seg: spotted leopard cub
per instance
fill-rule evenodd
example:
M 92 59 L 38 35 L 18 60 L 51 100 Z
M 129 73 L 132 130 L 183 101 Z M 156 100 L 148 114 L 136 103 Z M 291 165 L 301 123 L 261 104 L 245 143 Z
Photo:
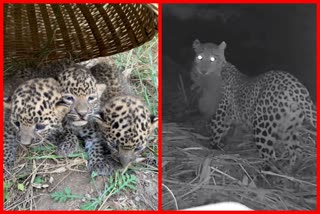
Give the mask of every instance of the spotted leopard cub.
M 88 154 L 88 168 L 90 172 L 94 171 L 101 175 L 110 175 L 113 170 L 111 165 L 106 157 L 110 152 L 106 144 L 100 144 L 103 140 L 102 134 L 98 129 L 98 124 L 91 118 L 100 111 L 100 104 L 107 102 L 110 96 L 115 96 L 120 93 L 121 85 L 115 69 L 109 63 L 102 61 L 90 68 L 82 65 L 73 64 L 72 66 L 67 67 L 60 72 L 57 79 L 62 89 L 62 95 L 63 99 L 68 105 L 70 109 L 64 120 L 64 127 L 69 130 L 81 140 L 85 142 L 85 148 Z M 58 154 L 66 156 L 76 151 L 79 145 L 74 143 L 68 142 L 61 142 L 58 150 Z
M 106 88 L 106 84 L 98 84 L 96 78 L 92 74 L 89 69 L 81 65 L 74 64 L 68 67 L 59 73 L 57 79 L 60 85 L 62 91 L 62 95 L 64 102 L 70 106 L 70 112 L 67 114 L 66 119 L 70 125 L 75 126 L 82 126 L 86 125 L 90 116 L 100 109 L 100 99 L 102 95 Z
M 67 133 L 63 136 L 59 135 L 62 131 L 62 121 L 69 109 L 61 100 L 61 93 L 59 83 L 52 78 L 38 78 L 27 81 L 19 86 L 14 92 L 12 96 L 6 98 L 4 103 L 5 109 L 4 151 L 4 158 L 5 166 L 8 170 L 14 165 L 16 149 L 19 144 L 25 145 L 29 145 L 41 142 L 44 140 L 48 140 L 54 143 L 58 141 L 77 140 Z
M 200 55 L 201 50 L 216 52 L 219 48 L 220 56 L 213 56 L 216 60 L 217 65 L 215 69 L 209 70 L 205 72 L 214 72 L 221 77 L 223 90 L 221 99 L 219 103 L 218 109 L 212 117 L 210 124 L 212 137 L 212 144 L 216 146 L 220 144 L 222 138 L 228 131 L 232 122 L 243 124 L 248 130 L 252 130 L 254 135 L 254 140 L 262 158 L 269 160 L 278 160 L 284 158 L 288 153 L 290 161 L 290 165 L 293 166 L 300 155 L 300 150 L 303 146 L 299 140 L 299 131 L 302 127 L 303 123 L 308 123 L 316 130 L 316 117 L 315 106 L 311 99 L 307 89 L 299 80 L 289 73 L 282 71 L 270 71 L 253 78 L 247 76 L 238 71 L 236 67 L 225 61 L 224 52 L 227 43 L 223 42 L 219 45 L 203 44 L 196 42 L 193 47 L 198 50 Z
M 87 67 L 81 65 L 73 64 L 70 66 L 66 67 L 58 74 L 57 79 L 61 88 L 62 100 L 66 103 L 70 110 L 64 119 L 64 126 L 66 131 L 72 133 L 82 140 L 86 141 L 95 138 L 95 125 L 90 122 L 90 117 L 98 111 L 100 110 L 100 99 L 106 87 L 105 83 L 100 85 Z M 57 153 L 62 156 L 66 156 L 75 152 L 79 148 L 79 144 L 72 141 L 61 141 L 59 145 Z
M 123 95 L 125 96 L 118 96 L 111 99 L 102 108 L 101 112 L 95 115 L 95 118 L 99 126 L 99 128 L 104 138 L 104 142 L 102 144 L 106 143 L 114 159 L 119 161 L 125 167 L 131 162 L 135 161 L 137 157 L 145 148 L 147 146 L 148 138 L 154 129 L 156 128 L 158 119 L 152 115 L 144 103 L 138 97 Z M 95 157 L 103 155 L 97 150 Z

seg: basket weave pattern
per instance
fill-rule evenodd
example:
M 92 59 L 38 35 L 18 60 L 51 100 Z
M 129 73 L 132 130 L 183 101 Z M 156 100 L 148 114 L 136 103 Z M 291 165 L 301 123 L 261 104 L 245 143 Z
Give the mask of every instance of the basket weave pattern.
M 4 29 L 5 37 L 4 47 L 5 61 L 6 63 L 18 60 L 26 60 L 39 57 L 44 56 L 50 61 L 72 56 L 82 60 L 85 60 L 101 56 L 107 56 L 129 50 L 151 40 L 156 33 L 157 29 L 157 15 L 148 5 L 142 4 L 5 4 L 4 13 L 4 20 L 5 24 Z

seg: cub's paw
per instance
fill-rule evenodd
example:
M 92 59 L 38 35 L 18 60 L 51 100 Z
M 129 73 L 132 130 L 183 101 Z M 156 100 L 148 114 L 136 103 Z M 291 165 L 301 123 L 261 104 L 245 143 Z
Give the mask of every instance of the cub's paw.
M 113 174 L 113 168 L 105 161 L 100 161 L 102 160 L 96 161 L 90 160 L 89 159 L 88 168 L 91 173 L 94 171 L 100 176 L 109 176 Z
M 6 159 L 4 162 L 4 165 L 5 171 L 10 171 L 14 166 L 15 159 L 13 158 L 8 158 L 10 159 Z
M 80 151 L 80 143 L 76 135 L 68 131 L 65 132 L 60 134 L 63 136 L 58 140 L 60 141 L 58 145 L 57 154 L 61 156 L 67 156 Z
M 61 156 L 67 156 L 77 152 L 80 150 L 80 147 L 78 142 L 61 142 L 58 147 L 57 152 L 58 155 Z
M 6 147 L 6 143 L 5 145 L 4 152 L 4 171 L 6 172 L 11 171 L 14 166 L 16 158 L 16 151 L 17 147 L 15 146 Z

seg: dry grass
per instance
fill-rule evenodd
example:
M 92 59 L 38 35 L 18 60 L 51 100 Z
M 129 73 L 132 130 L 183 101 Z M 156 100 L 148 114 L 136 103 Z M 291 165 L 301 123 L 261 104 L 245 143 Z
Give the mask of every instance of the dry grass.
M 316 172 L 315 145 L 308 140 L 309 135 L 304 136 L 305 150 L 308 151 L 304 159 L 296 164 L 291 171 L 279 170 L 263 171 L 259 170 L 259 164 L 261 161 L 258 157 L 255 147 L 250 135 L 241 133 L 236 136 L 227 139 L 228 143 L 223 151 L 217 150 L 213 150 L 209 148 L 209 139 L 198 134 L 194 129 L 187 125 L 171 123 L 164 123 L 163 128 L 163 209 L 167 210 L 178 209 L 182 209 L 212 203 L 226 201 L 237 201 L 253 209 L 260 210 L 311 210 L 316 208 Z

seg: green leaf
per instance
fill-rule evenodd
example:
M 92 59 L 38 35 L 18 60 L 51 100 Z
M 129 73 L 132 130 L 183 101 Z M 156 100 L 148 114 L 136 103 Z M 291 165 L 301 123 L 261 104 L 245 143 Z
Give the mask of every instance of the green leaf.
M 11 183 L 9 182 L 4 182 L 4 201 L 7 201 L 9 197 L 9 192 L 8 191 L 11 186 Z
M 65 197 L 61 197 L 59 200 L 60 204 L 61 203 L 66 201 L 66 198 Z
M 23 191 L 25 190 L 25 188 L 24 184 L 20 183 L 19 182 L 17 186 L 18 190 Z
M 128 185 L 126 186 L 132 190 L 136 190 L 136 187 L 130 184 L 126 184 Z
M 88 202 L 80 206 L 80 210 L 95 210 L 97 206 L 97 204 L 95 202 L 91 203 L 93 202 Z
M 45 183 L 44 182 L 44 181 L 41 176 L 36 176 L 35 180 L 34 178 L 34 183 L 37 184 Z
M 98 176 L 98 173 L 94 171 L 91 173 L 91 178 L 93 179 Z
M 109 183 L 111 184 L 115 181 L 113 181 L 113 178 L 112 175 L 109 179 Z
M 71 192 L 70 188 L 66 187 L 65 190 L 65 192 L 68 196 L 69 194 L 70 196 Z
M 81 199 L 85 197 L 81 195 L 78 195 L 72 194 L 70 188 L 66 187 L 64 190 L 64 192 L 55 192 L 51 194 L 52 199 L 55 201 L 59 202 L 63 203 L 61 202 L 67 202 L 65 201 L 70 200 Z

